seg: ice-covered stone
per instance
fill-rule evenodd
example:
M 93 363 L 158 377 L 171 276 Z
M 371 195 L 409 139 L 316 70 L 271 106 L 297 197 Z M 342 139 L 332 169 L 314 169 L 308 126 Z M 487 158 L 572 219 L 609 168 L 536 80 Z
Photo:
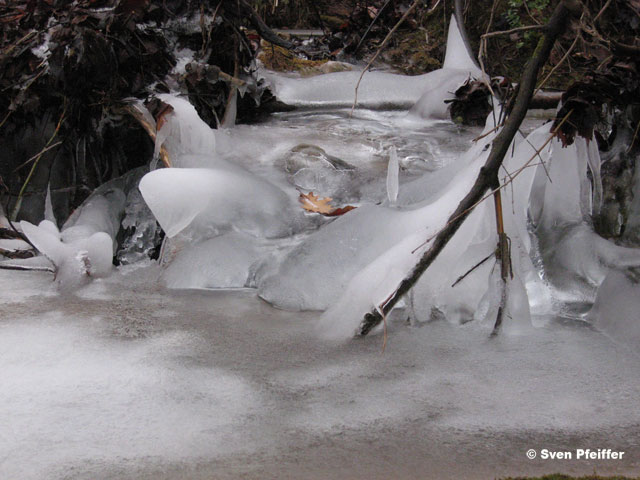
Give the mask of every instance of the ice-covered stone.
M 258 238 L 237 232 L 233 232 L 194 244 L 187 243 L 175 255 L 162 275 L 162 279 L 167 287 L 186 289 L 240 288 L 249 286 L 252 273 L 257 267 L 257 263 L 264 255 L 264 249 L 259 244 Z

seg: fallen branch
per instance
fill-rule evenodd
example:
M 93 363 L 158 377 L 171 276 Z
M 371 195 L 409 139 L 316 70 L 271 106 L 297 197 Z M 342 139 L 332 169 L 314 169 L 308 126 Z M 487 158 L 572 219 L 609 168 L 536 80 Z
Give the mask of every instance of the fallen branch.
M 9 250 L 0 248 L 0 255 L 10 259 L 24 259 L 33 257 L 36 255 L 36 251 L 32 249 L 24 250 Z
M 263 20 L 246 0 L 239 0 L 239 4 L 247 15 L 252 25 L 263 39 L 271 43 L 286 49 L 290 50 L 294 49 L 294 44 L 291 42 L 279 36 L 265 24 Z
M 0 227 L 0 239 L 13 239 L 26 240 L 26 238 L 22 233 L 15 230 Z
M 0 264 L 0 269 L 6 270 L 25 271 L 42 271 L 51 273 L 55 273 L 53 267 L 48 267 L 20 265 L 8 265 Z
M 380 310 L 386 315 L 396 304 L 416 283 L 421 276 L 437 257 L 460 227 L 469 214 L 472 208 L 497 181 L 499 169 L 515 135 L 525 117 L 533 94 L 539 71 L 546 62 L 557 37 L 563 32 L 570 11 L 563 0 L 556 7 L 532 56 L 525 67 L 513 108 L 502 130 L 496 137 L 487 160 L 470 191 L 459 204 L 446 225 L 435 238 L 431 246 L 423 255 L 411 272 L 402 281 L 390 298 Z M 364 317 L 358 331 L 359 335 L 366 335 L 383 320 L 377 306 Z

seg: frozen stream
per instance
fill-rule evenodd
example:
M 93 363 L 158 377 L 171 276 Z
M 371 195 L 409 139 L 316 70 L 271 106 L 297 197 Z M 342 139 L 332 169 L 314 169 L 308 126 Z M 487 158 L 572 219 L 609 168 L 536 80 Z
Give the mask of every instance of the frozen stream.
M 380 334 L 342 344 L 321 340 L 314 328 L 320 312 L 293 313 L 272 308 L 250 291 L 167 290 L 159 285 L 160 268 L 152 262 L 118 268 L 110 277 L 96 280 L 73 295 L 60 295 L 47 273 L 0 272 L 0 479 L 283 479 L 434 479 L 483 478 L 556 472 L 638 475 L 640 468 L 640 358 L 638 351 L 614 342 L 574 315 L 534 316 L 534 328 L 525 335 L 491 338 L 473 322 L 458 327 L 441 320 L 409 327 L 400 314 L 392 319 L 385 353 Z M 407 129 L 399 113 L 359 111 L 354 121 L 347 118 L 346 111 L 283 114 L 264 125 L 237 127 L 237 132 L 275 139 L 272 148 L 239 145 L 235 160 L 285 186 L 286 180 L 276 160 L 296 145 L 311 143 L 365 171 L 359 198 L 372 202 L 384 200 L 385 147 L 395 145 L 401 159 L 400 188 L 416 177 L 441 168 L 466 149 L 478 131 L 440 122 Z M 524 453 L 530 448 L 573 451 L 577 448 L 624 450 L 623 460 L 529 460 Z M 541 123 L 535 118 L 529 119 L 528 129 Z

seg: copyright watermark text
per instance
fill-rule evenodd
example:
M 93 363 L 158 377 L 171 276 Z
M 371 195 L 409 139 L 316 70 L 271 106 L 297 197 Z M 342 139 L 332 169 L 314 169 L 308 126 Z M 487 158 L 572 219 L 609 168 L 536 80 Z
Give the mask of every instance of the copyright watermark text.
M 534 449 L 530 449 L 526 451 L 526 457 L 532 460 L 536 458 L 546 460 L 546 459 L 569 460 L 621 460 L 626 452 L 604 448 L 592 449 L 558 450 L 551 450 L 544 448 L 538 451 Z

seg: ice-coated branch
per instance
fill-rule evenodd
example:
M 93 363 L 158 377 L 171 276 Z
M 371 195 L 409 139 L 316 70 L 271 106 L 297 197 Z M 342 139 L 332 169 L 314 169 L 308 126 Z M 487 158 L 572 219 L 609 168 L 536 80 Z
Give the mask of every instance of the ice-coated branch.
M 492 149 L 473 186 L 450 217 L 444 228 L 436 236 L 431 246 L 422 256 L 414 268 L 400 284 L 389 300 L 379 309 L 374 309 L 366 314 L 358 330 L 359 335 L 366 335 L 383 320 L 380 311 L 385 315 L 392 309 L 402 296 L 408 292 L 437 257 L 460 227 L 475 206 L 496 181 L 499 169 L 513 139 L 526 115 L 535 87 L 539 71 L 547 61 L 552 48 L 557 38 L 564 30 L 569 14 L 574 10 L 572 4 L 568 5 L 566 1 L 561 1 L 555 9 L 534 52 L 525 67 L 511 112 L 502 129 L 493 142 Z

